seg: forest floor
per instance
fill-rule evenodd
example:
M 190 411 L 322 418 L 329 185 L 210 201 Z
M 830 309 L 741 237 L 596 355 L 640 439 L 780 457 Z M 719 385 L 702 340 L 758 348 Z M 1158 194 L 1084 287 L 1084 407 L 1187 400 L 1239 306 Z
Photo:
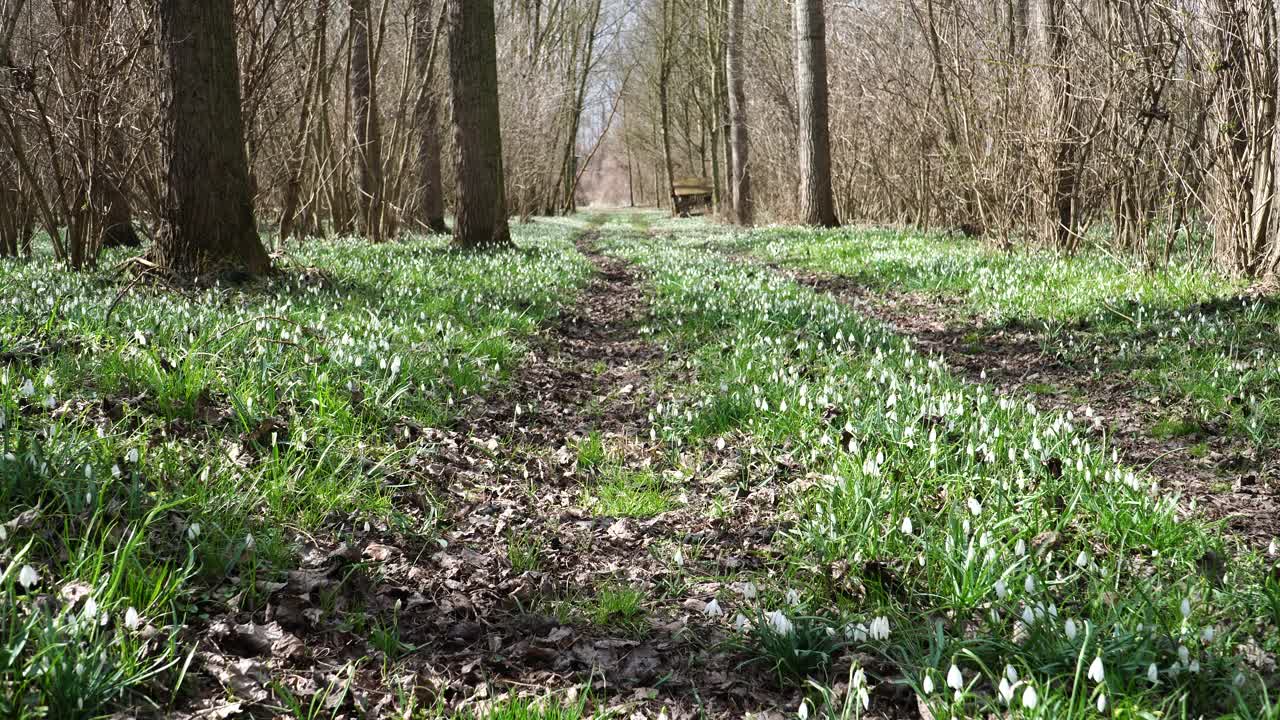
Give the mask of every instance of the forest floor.
M 0 717 L 619 718 L 1086 716 L 1264 716 L 1273 712 L 1280 636 L 1276 429 L 1280 429 L 1280 367 L 1268 351 L 1280 330 L 1280 308 L 1192 265 L 1144 275 L 1103 257 L 1017 256 L 943 238 L 853 228 L 832 233 L 780 228 L 742 233 L 704 221 L 622 211 L 517 226 L 517 251 L 475 257 L 424 239 L 384 247 L 344 241 L 299 247 L 278 277 L 259 286 L 181 293 L 122 285 L 108 273 L 75 275 L 32 264 L 0 264 L 0 497 L 12 516 L 0 520 Z

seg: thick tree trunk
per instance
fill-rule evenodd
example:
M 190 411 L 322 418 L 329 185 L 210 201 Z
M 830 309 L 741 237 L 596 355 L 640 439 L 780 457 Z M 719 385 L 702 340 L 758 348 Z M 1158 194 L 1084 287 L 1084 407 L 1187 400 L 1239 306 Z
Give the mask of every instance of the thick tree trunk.
M 448 0 L 451 97 L 456 154 L 455 158 L 457 201 L 454 241 L 459 247 L 474 248 L 511 245 L 505 197 L 503 161 L 496 60 L 496 32 L 493 0 Z
M 752 194 L 749 161 L 749 143 L 747 123 L 742 46 L 744 23 L 744 0 L 729 0 L 728 35 L 726 75 L 729 88 L 730 128 L 730 143 L 732 150 L 730 196 L 732 203 L 732 217 L 735 223 L 748 226 L 754 224 L 754 204 Z
M 1037 40 L 1041 57 L 1041 107 L 1046 119 L 1047 135 L 1050 139 L 1046 152 L 1047 175 L 1044 189 L 1045 203 L 1044 232 L 1046 243 L 1060 250 L 1071 251 L 1077 246 L 1078 222 L 1076 207 L 1076 157 L 1070 71 L 1066 64 L 1066 39 L 1062 16 L 1064 9 L 1062 0 L 1038 0 Z
M 156 262 L 178 275 L 191 278 L 215 272 L 264 273 L 270 269 L 270 260 L 255 227 L 240 100 L 240 85 L 232 0 L 159 0 L 159 21 L 166 62 L 165 78 L 169 95 L 165 129 L 168 186 L 163 226 L 153 251 Z
M 351 88 L 354 117 L 356 150 L 359 166 L 359 196 L 362 230 L 374 242 L 385 240 L 384 191 L 381 132 L 377 96 L 373 36 L 369 0 L 351 0 Z
M 415 110 L 417 120 L 419 173 L 416 193 L 418 222 L 428 233 L 443 234 L 450 232 L 444 220 L 444 205 L 439 111 L 440 99 L 434 88 L 434 69 L 438 34 L 440 29 L 435 25 L 431 0 L 416 0 L 414 33 L 416 74 L 422 87 Z
M 829 100 L 823 0 L 796 0 L 794 6 L 794 34 L 796 49 L 796 81 L 799 128 L 798 145 L 800 179 L 799 200 L 800 221 L 805 225 L 833 227 L 839 224 L 835 214 L 832 189 L 829 129 Z

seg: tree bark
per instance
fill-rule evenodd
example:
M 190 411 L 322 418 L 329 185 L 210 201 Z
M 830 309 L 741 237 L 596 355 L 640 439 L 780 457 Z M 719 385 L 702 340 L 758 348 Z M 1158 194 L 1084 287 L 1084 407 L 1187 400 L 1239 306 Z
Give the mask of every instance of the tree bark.
M 454 235 L 455 244 L 464 248 L 479 248 L 511 245 L 506 207 L 496 59 L 496 29 L 493 0 L 448 0 L 451 96 L 455 149 L 457 208 Z
M 417 117 L 419 172 L 417 190 L 417 220 L 428 233 L 445 234 L 449 231 L 444 219 L 444 205 L 439 111 L 440 99 L 434 88 L 436 45 L 440 29 L 434 24 L 432 0 L 416 0 L 414 35 L 416 72 L 422 87 L 415 110 Z
M 726 74 L 729 91 L 729 103 L 731 124 L 730 137 L 732 152 L 730 175 L 730 196 L 733 222 L 748 227 L 754 223 L 754 204 L 752 194 L 749 161 L 749 140 L 747 123 L 742 44 L 744 25 L 744 0 L 729 0 L 728 32 Z
M 354 117 L 356 150 L 359 166 L 359 203 L 364 233 L 374 242 L 385 240 L 384 188 L 381 132 L 377 96 L 373 35 L 369 0 L 352 0 L 350 4 L 352 38 L 351 87 Z
M 270 260 L 255 227 L 240 99 L 240 84 L 232 0 L 159 0 L 159 26 L 166 61 L 165 76 L 169 98 L 165 126 L 168 188 L 162 228 L 153 251 L 156 262 L 181 277 L 192 278 L 207 274 L 226 272 L 258 274 L 270 271 Z
M 835 214 L 832 189 L 829 129 L 829 100 L 823 0 L 796 0 L 793 14 L 796 51 L 796 80 L 799 127 L 798 146 L 800 179 L 799 200 L 800 221 L 805 225 L 834 227 L 839 224 Z

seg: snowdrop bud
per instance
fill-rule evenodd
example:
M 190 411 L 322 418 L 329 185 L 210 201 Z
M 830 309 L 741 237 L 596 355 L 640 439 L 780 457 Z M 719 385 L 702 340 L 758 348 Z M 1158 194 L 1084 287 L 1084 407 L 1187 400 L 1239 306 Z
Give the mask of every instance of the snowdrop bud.
M 972 497 L 968 499 L 968 506 L 969 512 L 976 517 L 982 513 L 982 504 L 976 499 Z
M 1022 703 L 1025 708 L 1029 710 L 1034 710 L 1038 704 L 1038 695 L 1034 687 L 1028 684 L 1025 689 L 1022 696 Z
M 1105 712 L 1107 705 L 1107 700 L 1105 694 L 1099 693 L 1096 703 L 1097 712 L 1101 714 Z
M 1159 680 L 1158 673 L 1158 669 L 1155 663 L 1151 663 L 1148 668 L 1147 673 L 1147 679 L 1150 684 L 1158 684 Z
M 1073 619 L 1068 618 L 1065 624 L 1064 631 L 1069 641 L 1074 641 L 1077 635 L 1077 626 Z
M 683 567 L 684 563 L 684 559 L 681 551 L 678 547 L 674 553 L 672 558 L 674 563 L 679 567 Z
M 1088 558 L 1087 554 L 1082 550 L 1078 555 L 1075 562 L 1078 567 L 1083 568 L 1087 567 L 1088 563 Z
M 1007 705 L 1011 702 L 1014 692 L 1013 687 L 1006 678 L 1001 678 L 998 687 L 998 694 L 1002 703 Z
M 995 584 L 995 589 L 998 599 L 1002 600 L 1006 598 L 1008 593 L 1007 585 L 1003 579 L 998 579 Z
M 135 608 L 129 607 L 125 613 L 124 622 L 125 626 L 130 630 L 136 631 L 141 626 L 141 619 Z
M 1180 607 L 1181 613 L 1184 619 L 1190 617 L 1191 613 L 1191 606 L 1189 598 L 1183 598 Z
M 913 535 L 913 525 L 910 517 L 904 517 L 901 526 L 901 532 L 906 535 Z
M 959 668 L 953 663 L 948 670 L 947 679 L 947 685 L 957 691 L 962 689 L 964 684 L 962 674 Z
M 1021 557 L 1025 555 L 1026 551 L 1026 545 L 1023 539 L 1019 538 L 1015 545 L 1015 555 Z
M 1028 574 L 1024 581 L 1024 588 L 1025 592 L 1029 593 L 1033 593 L 1036 587 L 1036 583 L 1035 579 L 1033 575 Z
M 801 703 L 798 709 L 797 713 L 800 720 L 808 720 L 810 712 L 809 709 L 809 701 L 805 698 Z
M 1103 662 L 1100 656 L 1097 656 L 1090 665 L 1088 671 L 1088 678 L 1094 682 L 1099 683 L 1103 682 L 1105 675 Z
M 935 690 L 930 671 L 926 671 L 922 684 L 922 689 L 925 695 L 931 695 Z
M 39 576 L 35 569 L 29 565 L 24 565 L 19 572 L 18 577 L 18 582 L 22 585 L 25 590 L 29 590 L 39 582 Z

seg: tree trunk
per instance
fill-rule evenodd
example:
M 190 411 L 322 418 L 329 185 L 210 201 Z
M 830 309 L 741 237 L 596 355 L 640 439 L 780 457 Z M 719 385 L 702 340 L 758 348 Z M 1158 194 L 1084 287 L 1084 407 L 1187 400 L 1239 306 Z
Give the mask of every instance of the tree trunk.
M 799 198 L 800 221 L 805 225 L 834 227 L 839 224 L 835 214 L 832 189 L 828 109 L 829 100 L 823 0 L 796 0 L 794 7 L 794 32 L 796 48 L 796 81 L 799 122 L 798 150 L 800 179 Z
M 1076 191 L 1077 179 L 1075 169 L 1076 159 L 1070 71 L 1066 64 L 1066 43 L 1062 0 L 1039 0 L 1038 39 L 1042 70 L 1041 107 L 1045 115 L 1049 141 L 1045 156 L 1047 171 L 1044 190 L 1045 204 L 1045 239 L 1049 245 L 1063 251 L 1072 251 L 1077 243 Z
M 674 171 L 670 135 L 669 89 L 671 70 L 671 32 L 669 15 L 671 0 L 662 0 L 662 23 L 659 53 L 658 103 L 659 107 L 661 141 L 667 186 L 667 195 L 671 202 L 671 211 L 674 216 L 678 211 L 674 196 Z
M 168 188 L 162 228 L 153 251 L 157 263 L 180 276 L 190 278 L 213 273 L 228 272 L 258 274 L 270 271 L 270 260 L 255 227 L 240 99 L 240 83 L 236 52 L 235 20 L 232 0 L 159 0 L 159 21 L 166 62 L 165 78 L 169 95 L 165 129 Z
M 364 233 L 376 243 L 384 240 L 384 190 L 381 133 L 377 97 L 370 5 L 369 0 L 351 0 L 351 86 L 355 131 L 356 153 L 359 165 L 360 210 Z
M 444 220 L 444 204 L 439 113 L 440 99 L 434 88 L 436 49 L 440 29 L 434 23 L 431 0 L 416 0 L 414 35 L 416 72 L 422 87 L 415 110 L 417 117 L 419 173 L 417 191 L 417 220 L 428 233 L 443 234 L 450 232 Z
M 451 97 L 456 154 L 455 158 L 457 201 L 454 242 L 463 249 L 511 245 L 505 197 L 503 162 L 496 59 L 496 32 L 493 0 L 448 0 Z
M 752 194 L 749 161 L 749 143 L 746 110 L 746 100 L 742 51 L 742 38 L 744 26 L 744 0 L 729 0 L 728 35 L 726 74 L 729 91 L 729 103 L 731 123 L 730 132 L 732 155 L 730 194 L 733 222 L 748 227 L 754 223 L 754 206 Z

